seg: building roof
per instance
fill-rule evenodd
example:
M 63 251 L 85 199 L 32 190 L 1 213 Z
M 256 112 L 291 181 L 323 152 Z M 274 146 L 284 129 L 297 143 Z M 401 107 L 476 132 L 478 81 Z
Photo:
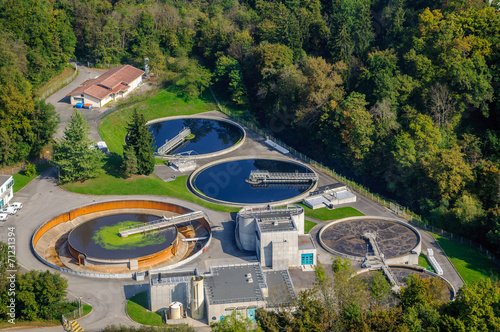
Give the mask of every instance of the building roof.
M 276 218 L 263 218 L 259 220 L 258 225 L 262 233 L 263 232 L 267 232 L 288 231 L 292 231 L 297 230 L 291 218 L 289 217 L 278 217 Z
M 219 266 L 210 268 L 211 274 L 205 277 L 205 290 L 207 299 L 209 304 L 235 303 L 264 301 L 263 293 L 261 288 L 267 288 L 264 278 L 262 270 L 259 264 L 247 264 L 243 265 Z
M 130 87 L 129 85 L 135 80 L 140 77 L 145 73 L 144 71 L 129 65 L 125 65 L 110 69 L 103 74 L 96 78 L 85 81 L 77 88 L 70 92 L 67 96 L 86 94 L 100 100 L 103 100 L 111 94 L 127 91 Z
M 12 176 L 10 175 L 0 175 L 0 186 L 2 186 L 8 182 L 9 182 L 10 179 L 12 179 Z
M 287 270 L 283 270 L 273 271 L 265 271 L 264 273 L 265 277 L 268 288 L 268 297 L 266 297 L 267 307 L 277 307 L 283 305 L 292 305 L 296 302 L 297 298 L 291 278 Z
M 160 286 L 163 284 L 180 283 L 184 282 L 185 283 L 190 282 L 192 276 L 197 276 L 197 269 L 191 270 L 171 271 L 157 272 L 159 273 L 153 272 L 149 272 L 150 286 Z
M 298 238 L 298 249 L 301 250 L 309 250 L 316 249 L 312 238 L 310 234 L 306 234 L 304 235 L 299 235 Z

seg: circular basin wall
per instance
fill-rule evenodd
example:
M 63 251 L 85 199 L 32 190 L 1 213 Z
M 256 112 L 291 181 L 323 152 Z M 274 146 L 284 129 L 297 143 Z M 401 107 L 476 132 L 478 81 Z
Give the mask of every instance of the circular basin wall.
M 400 285 L 403 285 L 410 276 L 411 275 L 418 275 L 422 279 L 435 278 L 436 285 L 441 296 L 441 300 L 446 301 L 452 300 L 455 295 L 453 286 L 447 281 L 443 279 L 430 274 L 424 270 L 420 268 L 416 268 L 400 266 L 390 266 L 391 271 L 397 280 Z M 356 277 L 367 282 L 377 273 L 382 270 L 377 270 L 375 271 L 371 270 L 358 274 Z
M 158 216 L 143 214 L 116 214 L 97 218 L 88 221 L 78 226 L 72 230 L 68 238 L 69 244 L 73 250 L 81 254 L 85 254 L 87 258 L 112 259 L 137 258 L 151 255 L 169 248 L 177 238 L 177 229 L 173 227 L 166 228 L 159 231 L 143 234 L 136 234 L 123 238 L 117 234 L 120 228 L 133 225 L 136 225 L 160 219 Z
M 194 220 L 181 223 L 162 231 L 154 231 L 149 238 L 141 234 L 138 238 L 128 236 L 125 242 L 121 242 L 117 232 L 121 227 L 122 222 L 140 225 L 145 222 L 161 219 L 162 215 L 168 216 L 192 213 L 193 210 L 169 202 L 134 200 L 124 200 L 96 203 L 79 207 L 56 216 L 41 225 L 34 233 L 31 240 L 32 249 L 36 257 L 44 263 L 56 269 L 67 272 L 73 270 L 84 275 L 94 277 L 106 277 L 110 274 L 121 277 L 130 276 L 131 271 L 143 271 L 156 268 L 169 268 L 169 266 L 179 266 L 204 252 L 211 242 L 211 227 L 207 214 Z M 197 239 L 188 243 L 179 240 L 184 237 Z M 81 260 L 80 252 L 84 254 L 85 259 Z
M 382 254 L 384 254 L 385 259 L 388 259 L 405 255 L 409 253 L 420 244 L 420 237 L 418 233 L 411 228 L 401 223 L 380 218 L 366 217 L 355 217 L 328 224 L 320 231 L 320 238 L 322 245 L 334 252 L 349 256 L 360 258 L 366 257 L 367 249 L 367 241 L 361 237 L 365 232 L 375 232 L 377 236 L 376 240 Z
M 244 136 L 243 130 L 237 125 L 231 122 L 227 121 L 203 118 L 178 118 L 174 119 L 169 119 L 148 124 L 149 130 L 154 135 L 155 153 L 164 144 L 166 140 L 170 140 L 176 136 L 185 127 L 189 127 L 194 137 L 186 139 L 184 142 L 172 150 L 167 153 L 170 155 L 191 151 L 195 151 L 198 155 L 215 153 L 227 149 L 241 141 Z
M 190 183 L 193 190 L 202 197 L 210 200 L 237 205 L 244 205 L 270 203 L 288 200 L 312 190 L 317 182 L 291 183 L 271 183 L 251 184 L 244 181 L 249 177 L 251 170 L 266 170 L 270 172 L 295 172 L 314 173 L 313 170 L 306 166 L 297 162 L 262 158 L 258 159 L 242 159 L 223 161 L 214 164 L 210 164 L 194 173 L 191 177 Z

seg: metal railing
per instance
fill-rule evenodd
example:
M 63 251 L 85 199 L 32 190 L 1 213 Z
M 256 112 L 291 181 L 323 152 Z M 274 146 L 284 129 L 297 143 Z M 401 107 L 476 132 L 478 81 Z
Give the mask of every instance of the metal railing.
M 189 127 L 184 127 L 175 137 L 170 140 L 166 140 L 165 144 L 164 144 L 159 148 L 158 149 L 158 154 L 160 155 L 164 155 L 166 154 L 184 141 L 187 136 L 191 135 L 191 131 Z
M 318 179 L 317 175 L 314 173 L 285 172 L 270 172 L 266 170 L 252 170 L 249 176 L 248 181 L 255 182 L 294 182 L 317 181 Z
M 75 62 L 74 68 L 75 66 L 75 70 L 72 75 L 72 76 L 66 79 L 44 93 L 39 97 L 40 100 L 44 100 L 55 92 L 59 90 L 74 80 L 78 73 L 78 67 Z
M 202 211 L 197 211 L 190 213 L 176 216 L 168 218 L 164 217 L 161 219 L 153 221 L 139 225 L 130 226 L 119 229 L 119 233 L 121 237 L 126 237 L 133 234 L 141 233 L 153 230 L 156 230 L 174 225 L 180 223 L 194 220 L 206 216 Z

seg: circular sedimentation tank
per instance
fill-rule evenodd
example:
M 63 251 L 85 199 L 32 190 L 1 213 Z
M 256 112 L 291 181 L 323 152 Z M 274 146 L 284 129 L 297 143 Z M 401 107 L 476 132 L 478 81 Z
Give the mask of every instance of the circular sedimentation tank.
M 78 255 L 83 254 L 88 259 L 108 259 L 113 260 L 138 258 L 156 254 L 174 245 L 177 240 L 178 232 L 176 226 L 170 226 L 157 231 L 135 234 L 124 237 L 119 236 L 119 230 L 128 227 L 141 226 L 143 224 L 159 220 L 159 216 L 144 214 L 114 214 L 92 219 L 78 226 L 71 231 L 68 238 L 68 245 L 73 256 L 78 260 Z
M 170 155 L 186 153 L 193 151 L 192 154 L 199 156 L 216 154 L 225 152 L 240 145 L 243 141 L 245 137 L 245 131 L 241 126 L 229 120 L 198 117 L 171 117 L 167 118 L 158 119 L 148 122 L 148 127 L 154 138 L 155 149 L 155 153 L 158 153 L 158 149 L 168 141 L 172 140 L 175 137 L 185 128 L 189 128 L 191 134 L 185 137 L 183 141 L 165 154 Z
M 194 214 L 192 210 L 170 203 L 154 201 L 131 200 L 97 203 L 77 208 L 57 216 L 40 226 L 33 235 L 31 244 L 36 257 L 49 266 L 64 271 L 72 270 L 84 275 L 102 277 L 109 275 L 129 276 L 132 271 L 143 271 L 156 268 L 167 269 L 171 266 L 180 266 L 188 258 L 193 258 L 203 253 L 211 242 L 211 226 L 207 215 L 203 213 Z M 126 236 L 119 232 L 128 227 L 135 227 L 184 214 L 193 215 L 192 220 L 184 219 L 175 224 L 150 231 Z M 192 238 L 187 242 L 182 240 Z
M 329 252 L 356 260 L 361 260 L 366 256 L 368 248 L 367 240 L 363 238 L 363 234 L 370 233 L 376 233 L 376 240 L 381 252 L 386 260 L 407 256 L 413 252 L 420 253 L 421 247 L 421 239 L 417 230 L 411 226 L 397 220 L 369 216 L 365 217 L 357 217 L 347 218 L 331 222 L 323 227 L 319 234 L 320 243 Z
M 267 157 L 253 158 L 249 159 L 243 158 L 231 158 L 210 163 L 195 171 L 189 178 L 190 189 L 197 195 L 207 200 L 221 204 L 242 206 L 258 204 L 280 204 L 299 201 L 317 186 L 317 180 L 313 180 L 299 183 L 254 183 L 248 181 L 251 171 L 263 171 L 289 173 L 297 172 L 315 174 L 313 170 L 306 165 L 289 159 L 275 159 Z
M 437 278 L 437 285 L 441 291 L 443 301 L 447 301 L 453 299 L 455 295 L 455 291 L 451 283 L 446 280 L 435 275 L 430 273 L 421 267 L 414 267 L 406 266 L 394 265 L 390 267 L 391 271 L 397 280 L 400 285 L 404 285 L 405 281 L 412 275 L 418 275 L 422 279 Z M 367 271 L 364 271 L 358 274 L 357 277 L 363 280 L 367 280 L 373 277 L 375 273 L 379 272 L 381 270 L 371 270 Z

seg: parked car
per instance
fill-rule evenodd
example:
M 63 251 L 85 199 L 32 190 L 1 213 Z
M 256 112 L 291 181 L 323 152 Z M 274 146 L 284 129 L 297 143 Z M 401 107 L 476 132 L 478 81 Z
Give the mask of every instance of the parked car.
M 0 213 L 0 221 L 6 221 L 8 217 L 8 214 L 4 213 Z
M 23 205 L 22 203 L 18 202 L 14 202 L 10 204 L 9 205 L 9 206 L 14 208 L 14 209 L 18 210 L 22 209 Z
M 2 208 L 0 211 L 0 213 L 4 213 L 12 215 L 13 215 L 18 211 L 14 208 L 9 206 L 8 207 Z

